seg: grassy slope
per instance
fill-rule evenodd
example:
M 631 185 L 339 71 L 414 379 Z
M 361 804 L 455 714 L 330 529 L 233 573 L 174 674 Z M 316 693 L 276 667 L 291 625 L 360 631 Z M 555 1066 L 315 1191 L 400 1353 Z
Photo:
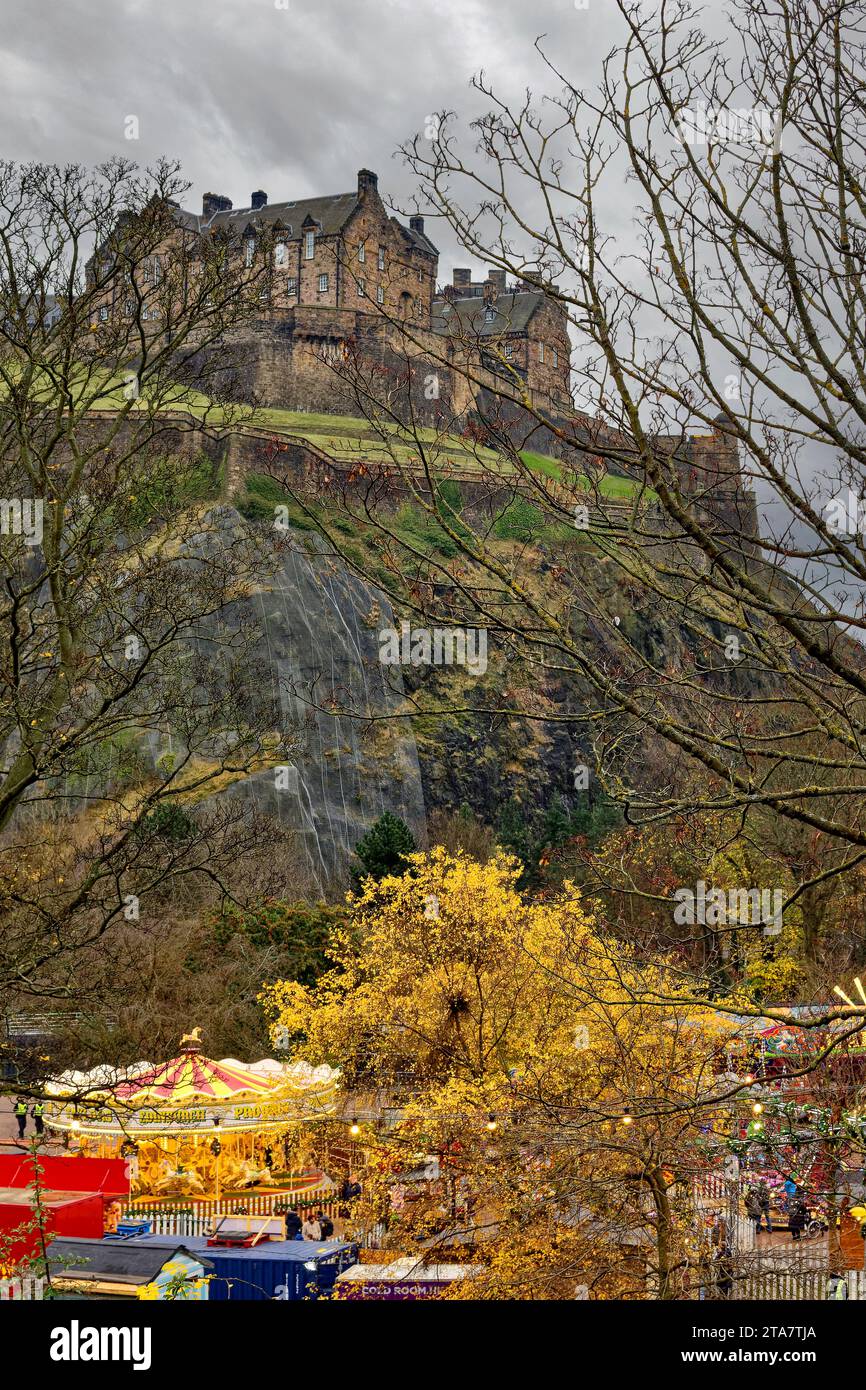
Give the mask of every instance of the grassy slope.
M 246 423 L 257 428 L 304 439 L 341 462 L 386 462 L 392 457 L 400 463 L 409 463 L 418 458 L 418 443 L 396 424 L 384 423 L 375 428 L 368 420 L 356 417 L 298 412 L 274 408 L 262 408 L 249 412 Z M 494 449 L 484 447 L 454 435 L 443 435 L 431 428 L 417 430 L 418 441 L 428 454 L 428 463 L 438 471 L 449 464 L 461 470 L 508 474 L 512 469 L 511 463 Z M 204 396 L 190 389 L 179 390 L 177 402 L 167 400 L 162 403 L 166 410 L 176 409 L 207 417 L 210 424 L 218 428 L 224 419 L 224 413 Z M 528 467 L 553 479 L 561 479 L 563 467 L 558 459 L 525 449 L 520 456 Z M 598 483 L 600 493 L 615 499 L 632 497 L 637 486 L 631 479 L 606 474 Z M 97 406 L 109 410 L 124 403 L 124 377 L 107 380 Z
M 404 464 L 419 459 L 419 441 L 430 465 L 437 473 L 451 465 L 459 470 L 508 475 L 514 466 L 498 452 L 454 435 L 443 435 L 433 429 L 418 429 L 416 442 L 399 425 L 384 423 L 375 428 L 368 420 L 362 418 L 261 408 L 244 417 L 247 424 L 276 434 L 303 438 L 330 456 L 342 462 L 386 462 L 391 459 Z M 226 418 L 224 412 L 192 389 L 178 388 L 178 399 L 163 399 L 160 409 L 184 411 L 197 417 L 207 414 L 208 424 L 218 428 Z M 87 377 L 87 394 L 99 394 L 92 402 L 95 408 L 108 411 L 125 404 L 126 374 L 106 378 L 100 390 L 97 372 Z M 527 449 L 520 454 L 527 467 L 557 481 L 563 472 L 560 460 Z M 629 479 L 615 475 L 604 475 L 597 484 L 600 493 L 613 499 L 627 499 L 633 495 L 638 485 Z M 46 380 L 46 404 L 54 403 L 54 385 Z

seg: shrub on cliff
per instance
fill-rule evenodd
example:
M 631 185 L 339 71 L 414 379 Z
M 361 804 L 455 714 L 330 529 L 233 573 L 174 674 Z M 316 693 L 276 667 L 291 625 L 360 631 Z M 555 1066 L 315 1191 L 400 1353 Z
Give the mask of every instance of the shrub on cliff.
M 353 886 L 358 891 L 365 879 L 372 878 L 377 881 L 386 875 L 403 872 L 407 866 L 407 856 L 416 850 L 416 842 L 406 823 L 390 812 L 385 812 L 358 843 L 355 850 L 355 862 L 350 867 Z

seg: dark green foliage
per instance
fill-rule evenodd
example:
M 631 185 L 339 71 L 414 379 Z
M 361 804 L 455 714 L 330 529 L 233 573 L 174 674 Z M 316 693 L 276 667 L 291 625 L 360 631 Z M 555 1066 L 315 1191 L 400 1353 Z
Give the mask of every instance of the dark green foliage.
M 496 520 L 493 527 L 493 534 L 497 539 L 530 542 L 540 537 L 545 527 L 545 520 L 539 508 L 519 497 L 509 504 Z
M 245 491 L 235 499 L 235 504 L 242 515 L 249 520 L 265 520 L 274 522 L 277 506 L 285 507 L 288 524 L 295 530 L 314 531 L 318 529 L 315 520 L 306 513 L 301 505 L 290 496 L 279 482 L 265 475 L 249 474 L 246 479 Z
M 179 510 L 198 501 L 214 500 L 219 496 L 220 480 L 220 468 L 202 452 L 192 461 L 171 457 L 147 461 L 146 468 L 141 469 L 137 478 L 135 494 L 124 500 L 122 512 L 117 519 L 122 529 L 127 530 L 164 522 Z
M 176 802 L 162 802 L 144 819 L 140 828 L 140 833 L 145 836 L 158 838 L 175 843 L 179 843 L 192 837 L 197 831 L 196 823 Z
M 398 817 L 389 812 L 385 812 L 358 843 L 355 850 L 355 861 L 350 868 L 353 885 L 357 891 L 368 876 L 378 880 L 386 875 L 403 873 L 406 868 L 406 856 L 416 850 L 416 842 L 407 825 Z
M 572 807 L 562 796 L 557 796 L 544 811 L 527 814 L 519 803 L 513 799 L 505 804 L 499 821 L 498 840 L 502 847 L 520 859 L 525 867 L 520 882 L 520 887 L 534 887 L 541 880 L 546 862 L 551 854 L 574 839 L 585 840 L 587 848 L 594 848 L 621 819 L 620 808 L 603 795 L 592 801 L 585 795 Z
M 233 939 L 243 938 L 257 951 L 280 950 L 282 975 L 311 986 L 327 967 L 327 946 L 332 930 L 347 923 L 348 917 L 345 907 L 324 904 L 290 903 L 269 897 L 247 909 L 228 903 L 220 913 L 214 914 L 210 922 L 217 947 L 224 951 Z
M 446 532 L 435 518 L 430 515 L 421 507 L 413 503 L 405 503 L 398 511 L 394 520 L 394 529 L 398 537 L 411 549 L 425 553 L 436 552 L 448 558 L 459 554 L 459 546 Z M 443 511 L 449 522 L 453 526 L 454 518 Z

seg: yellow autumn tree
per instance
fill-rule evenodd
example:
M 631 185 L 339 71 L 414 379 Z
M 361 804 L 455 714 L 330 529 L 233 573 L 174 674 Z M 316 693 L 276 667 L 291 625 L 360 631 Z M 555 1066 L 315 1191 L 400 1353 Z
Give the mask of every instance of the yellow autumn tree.
M 591 1286 L 596 1296 L 679 1297 L 690 1261 L 693 1179 L 722 1156 L 711 1131 L 726 1132 L 728 1105 L 714 1070 L 722 1026 L 711 1009 L 677 1003 L 678 979 L 663 964 L 642 967 L 605 936 L 570 883 L 555 900 L 527 902 L 516 889 L 521 865 L 503 855 L 485 863 L 440 849 L 409 857 L 407 873 L 366 883 L 349 923 L 334 934 L 329 950 L 335 966 L 312 989 L 286 980 L 269 986 L 262 998 L 271 1025 L 296 1037 L 299 1056 L 341 1066 L 346 1089 L 371 1118 L 363 1137 L 369 1160 L 364 1192 L 368 1215 L 387 1226 L 389 1243 L 403 1253 L 471 1244 L 485 1271 L 471 1287 L 492 1297 L 574 1296 L 576 1284 Z M 426 1187 L 404 1183 L 404 1174 L 432 1156 L 440 1176 Z

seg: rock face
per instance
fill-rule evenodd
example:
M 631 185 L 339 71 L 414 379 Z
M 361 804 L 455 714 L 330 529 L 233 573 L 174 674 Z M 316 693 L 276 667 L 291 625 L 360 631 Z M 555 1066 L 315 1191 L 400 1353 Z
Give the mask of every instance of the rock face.
M 411 730 L 404 721 L 366 722 L 396 712 L 405 697 L 400 671 L 379 664 L 378 628 L 392 624 L 390 605 L 308 537 L 300 537 L 288 545 L 280 566 L 250 601 L 262 633 L 260 653 L 272 687 L 261 694 L 272 701 L 277 720 L 291 745 L 288 761 L 235 782 L 221 794 L 248 799 L 259 812 L 296 831 L 315 892 L 329 895 L 346 884 L 347 861 L 361 836 L 388 809 L 408 823 L 420 845 L 425 843 L 425 810 L 418 756 Z

